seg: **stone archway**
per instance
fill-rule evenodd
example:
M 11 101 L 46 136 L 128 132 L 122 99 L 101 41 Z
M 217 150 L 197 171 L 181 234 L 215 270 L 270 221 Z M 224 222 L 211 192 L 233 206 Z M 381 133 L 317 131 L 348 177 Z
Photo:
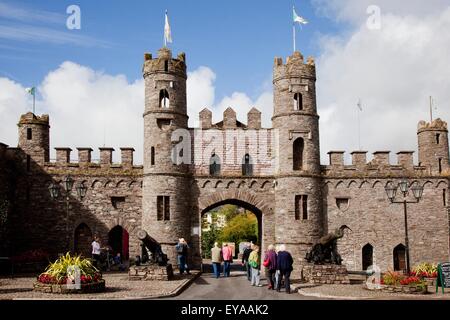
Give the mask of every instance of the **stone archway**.
M 217 207 L 227 204 L 233 204 L 252 212 L 257 217 L 258 223 L 258 241 L 261 247 L 261 252 L 265 252 L 266 244 L 274 243 L 274 220 L 272 207 L 261 197 L 253 193 L 239 189 L 235 189 L 233 190 L 225 190 L 221 192 L 207 193 L 201 195 L 198 199 L 198 213 L 197 217 L 198 221 L 198 235 L 192 237 L 192 241 L 196 243 L 195 247 L 197 248 L 196 252 L 194 253 L 193 262 L 195 266 L 201 266 L 202 262 L 201 253 L 201 221 L 203 214 Z

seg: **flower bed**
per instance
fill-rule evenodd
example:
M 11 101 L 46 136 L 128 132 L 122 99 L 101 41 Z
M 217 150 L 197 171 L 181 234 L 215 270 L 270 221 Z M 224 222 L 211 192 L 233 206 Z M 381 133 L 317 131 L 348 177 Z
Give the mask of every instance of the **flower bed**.
M 65 284 L 49 284 L 43 283 L 38 281 L 34 283 L 33 287 L 34 291 L 42 292 L 47 293 L 57 293 L 61 294 L 76 293 L 93 293 L 104 292 L 106 287 L 105 286 L 105 280 L 102 279 L 98 281 L 91 283 L 85 283 L 80 285 L 80 289 L 71 288 Z
M 68 252 L 66 255 L 61 257 L 53 263 L 48 266 L 45 272 L 39 275 L 33 286 L 35 291 L 51 293 L 86 293 L 101 292 L 105 290 L 105 283 L 99 270 L 93 266 L 89 259 L 83 259 L 79 256 L 72 257 Z
M 381 290 L 386 292 L 395 293 L 420 294 L 426 294 L 428 291 L 428 283 L 421 278 L 416 276 L 406 276 L 398 272 L 389 271 L 383 275 L 383 276 L 380 280 L 380 284 L 376 284 L 373 278 L 373 285 L 369 286 L 365 283 L 365 288 L 371 290 Z

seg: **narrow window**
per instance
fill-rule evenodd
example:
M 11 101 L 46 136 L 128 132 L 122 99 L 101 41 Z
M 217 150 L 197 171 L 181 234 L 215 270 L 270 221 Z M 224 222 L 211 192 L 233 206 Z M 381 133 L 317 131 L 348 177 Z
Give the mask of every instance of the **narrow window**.
M 165 60 L 164 63 L 164 71 L 167 72 L 168 72 L 168 60 Z
M 253 166 L 250 155 L 249 154 L 245 154 L 242 165 L 242 175 L 245 176 L 252 176 L 253 174 Z
M 27 128 L 27 140 L 32 140 L 32 130 L 31 128 Z
M 166 220 L 166 221 L 170 220 L 170 197 L 168 196 L 157 196 L 157 220 L 159 221 Z
M 174 82 L 172 81 L 171 80 L 169 84 L 170 88 L 174 88 Z
M 302 196 L 300 195 L 296 195 L 295 198 L 295 220 L 300 220 L 301 212 L 301 200 Z
M 307 195 L 296 195 L 295 198 L 295 220 L 307 220 L 308 216 Z
M 394 271 L 405 271 L 406 269 L 406 248 L 403 244 L 399 244 L 394 248 L 393 253 L 393 257 Z
M 164 196 L 164 220 L 170 220 L 170 197 L 168 196 Z
M 440 157 L 438 160 L 438 166 L 439 174 L 443 173 L 442 172 L 442 160 Z
M 438 144 L 439 146 L 440 142 L 440 135 L 438 132 L 436 135 L 436 144 Z
M 442 195 L 443 199 L 443 203 L 444 207 L 447 206 L 446 193 L 446 189 L 443 189 Z
M 293 146 L 293 170 L 297 171 L 298 170 L 302 170 L 303 164 L 303 156 L 304 146 L 304 142 L 303 138 L 298 138 L 294 141 Z
M 151 147 L 151 165 L 155 165 L 155 148 L 153 147 Z
M 308 218 L 308 212 L 307 199 L 307 195 L 303 195 L 302 198 L 302 218 L 303 220 L 307 220 Z
M 125 202 L 125 197 L 121 196 L 112 196 L 111 199 L 111 203 L 114 209 L 122 209 Z
M 159 221 L 163 220 L 164 217 L 163 213 L 164 209 L 164 203 L 163 205 L 164 199 L 164 197 L 162 196 L 157 196 L 157 220 Z
M 220 158 L 215 154 L 214 153 L 211 157 L 210 162 L 210 169 L 209 171 L 210 175 L 216 176 L 220 175 L 220 166 L 221 168 L 220 162 Z
M 295 93 L 294 96 L 294 110 L 298 111 L 303 110 L 303 104 L 302 97 L 301 93 Z
M 166 89 L 162 89 L 160 92 L 159 99 L 160 97 L 159 103 L 160 101 L 160 108 L 169 108 L 170 106 L 170 102 L 169 95 Z
M 30 155 L 27 155 L 26 162 L 26 168 L 28 172 L 31 170 L 31 159 Z

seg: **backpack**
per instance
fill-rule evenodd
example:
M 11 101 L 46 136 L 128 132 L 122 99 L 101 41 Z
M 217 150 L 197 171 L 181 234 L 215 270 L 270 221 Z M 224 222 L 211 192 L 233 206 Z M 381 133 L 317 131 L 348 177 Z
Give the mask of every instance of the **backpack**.
M 184 246 L 182 245 L 177 245 L 176 249 L 178 254 L 182 255 L 184 252 Z

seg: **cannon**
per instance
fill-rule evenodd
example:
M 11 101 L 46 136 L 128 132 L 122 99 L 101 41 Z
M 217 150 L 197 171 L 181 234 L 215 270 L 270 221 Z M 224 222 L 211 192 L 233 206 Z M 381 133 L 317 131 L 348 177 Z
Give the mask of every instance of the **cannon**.
M 136 235 L 141 242 L 141 259 L 140 263 L 145 264 L 147 263 L 152 264 L 157 264 L 160 266 L 166 266 L 168 261 L 167 255 L 162 252 L 161 246 L 155 239 L 149 236 L 145 230 L 139 230 Z
M 313 247 L 310 252 L 306 254 L 305 260 L 311 263 L 318 264 L 332 264 L 341 265 L 342 259 L 340 255 L 337 250 L 337 240 L 344 236 L 344 230 L 347 229 L 351 230 L 348 226 L 342 225 L 341 227 L 319 239 L 319 240 Z

